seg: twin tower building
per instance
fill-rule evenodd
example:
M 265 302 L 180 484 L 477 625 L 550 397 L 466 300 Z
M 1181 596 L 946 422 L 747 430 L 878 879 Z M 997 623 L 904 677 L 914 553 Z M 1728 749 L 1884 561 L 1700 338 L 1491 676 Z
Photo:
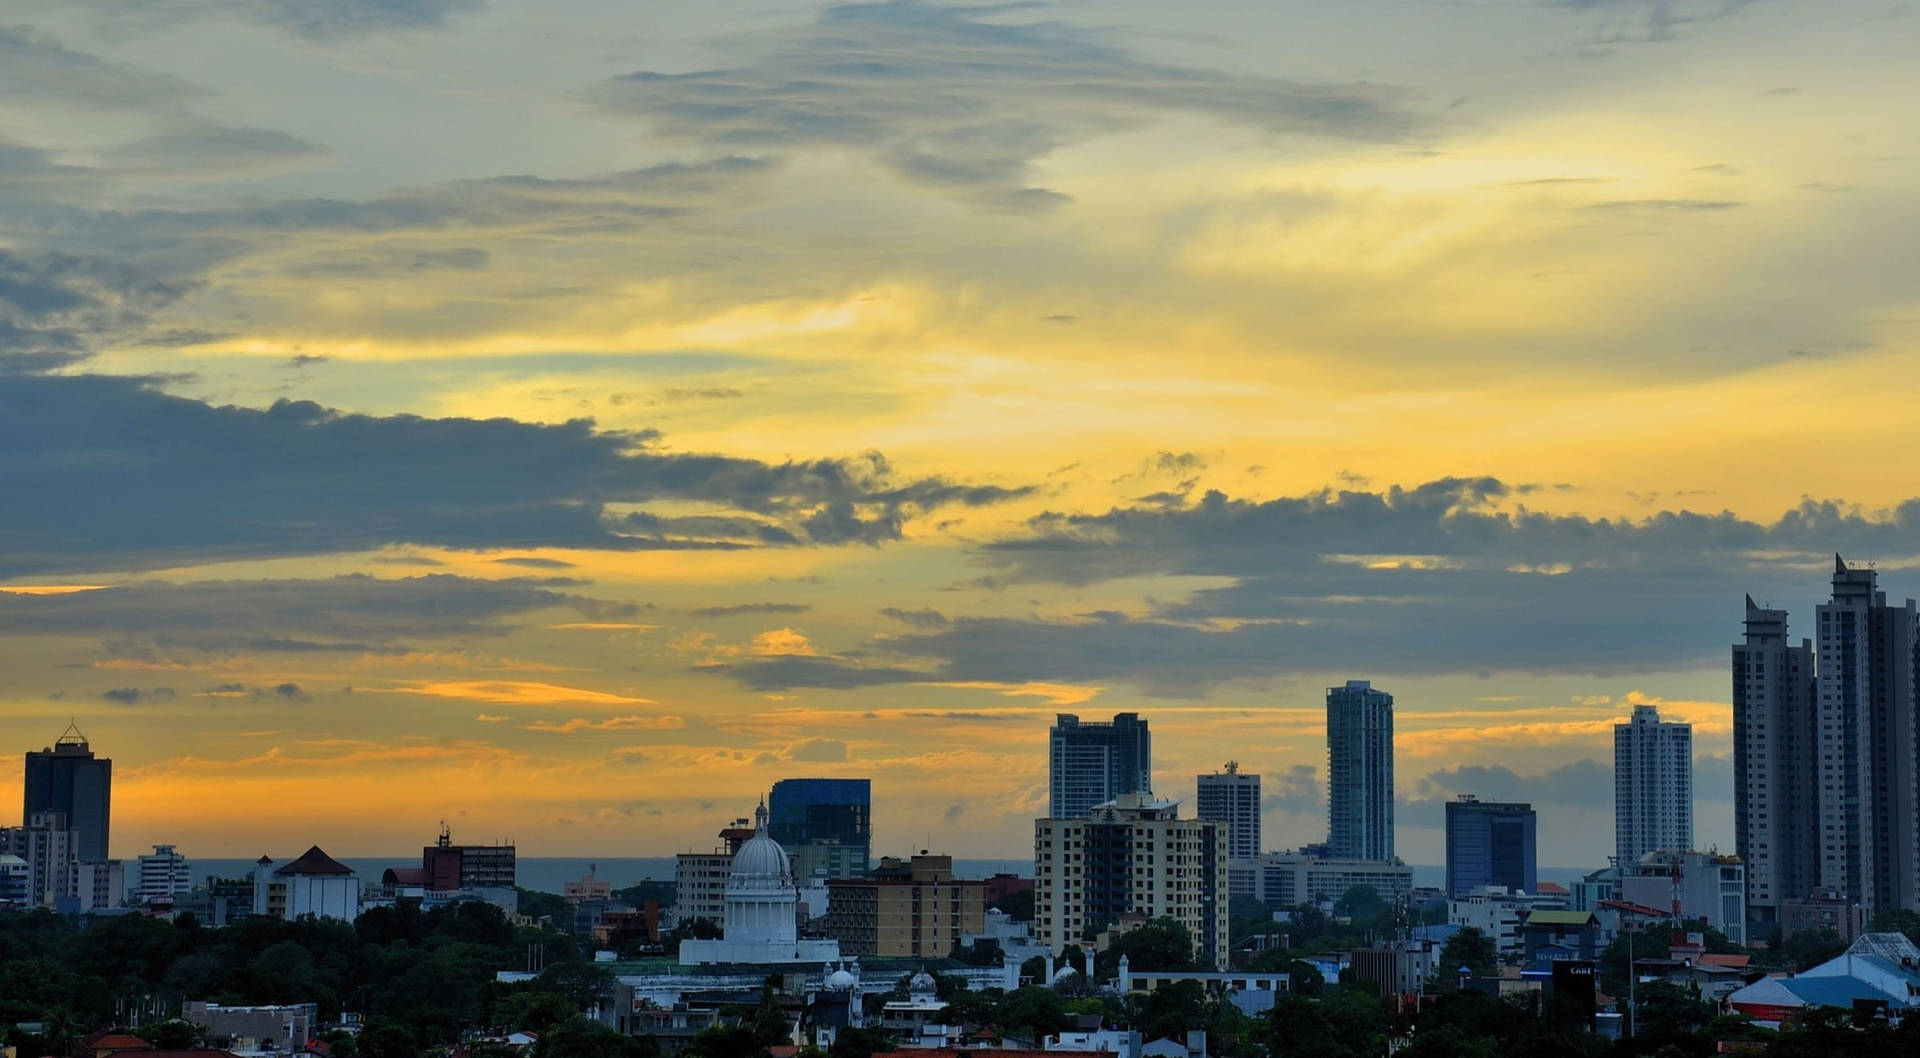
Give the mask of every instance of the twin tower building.
M 1745 864 L 1750 915 L 1761 922 L 1789 922 L 1797 905 L 1820 901 L 1850 904 L 1866 919 L 1887 908 L 1920 909 L 1920 678 L 1920 622 L 1913 599 L 1890 605 L 1873 568 L 1851 566 L 1836 554 L 1830 601 L 1815 607 L 1816 637 L 1789 639 L 1786 610 L 1761 607 L 1747 597 L 1744 641 L 1731 648 L 1737 850 Z

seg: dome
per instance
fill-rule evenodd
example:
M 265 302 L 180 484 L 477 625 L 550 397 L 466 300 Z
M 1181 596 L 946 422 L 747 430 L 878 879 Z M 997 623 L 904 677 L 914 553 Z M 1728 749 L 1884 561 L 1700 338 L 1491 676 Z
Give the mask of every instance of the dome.
M 911 977 L 909 984 L 909 991 L 915 993 L 936 991 L 937 987 L 935 980 L 923 969 Z
M 851 973 L 845 969 L 840 969 L 828 976 L 825 983 L 827 988 L 834 991 L 851 991 L 858 986 L 858 979 Z
M 784 890 L 793 888 L 791 861 L 781 845 L 767 834 L 767 811 L 763 804 L 757 813 L 758 828 L 755 836 L 744 843 L 737 852 L 732 863 L 728 891 Z

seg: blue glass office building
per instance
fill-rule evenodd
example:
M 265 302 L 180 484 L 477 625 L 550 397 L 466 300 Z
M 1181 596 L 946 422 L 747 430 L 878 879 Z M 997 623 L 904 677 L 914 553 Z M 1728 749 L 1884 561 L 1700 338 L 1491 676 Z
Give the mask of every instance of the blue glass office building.
M 1482 802 L 1468 795 L 1446 804 L 1446 868 L 1448 897 L 1457 897 L 1482 886 L 1497 886 L 1531 893 L 1537 891 L 1536 813 L 1529 803 Z
M 829 878 L 864 878 L 869 868 L 871 852 L 871 779 L 797 778 L 776 781 L 768 798 L 768 834 L 785 849 L 792 861 L 798 882 L 804 886 L 817 870 L 824 869 Z

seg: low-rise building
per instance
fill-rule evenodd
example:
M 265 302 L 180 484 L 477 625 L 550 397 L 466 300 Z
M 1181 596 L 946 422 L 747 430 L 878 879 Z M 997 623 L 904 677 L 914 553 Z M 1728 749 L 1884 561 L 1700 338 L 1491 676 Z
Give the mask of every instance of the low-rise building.
M 1726 1001 L 1734 1012 L 1749 1015 L 1766 1027 L 1778 1027 L 1792 1021 L 1807 1007 L 1836 1007 L 1858 1011 L 1864 1006 L 1877 1006 L 1896 1016 L 1920 1008 L 1920 949 L 1900 933 L 1866 933 L 1857 938 L 1842 955 L 1792 977 L 1765 977 L 1731 993 Z
M 1746 885 L 1744 867 L 1738 857 L 1711 852 L 1685 851 L 1658 851 L 1645 854 L 1639 863 L 1623 868 L 1619 897 L 1626 902 L 1677 909 L 1682 919 L 1702 921 L 1725 934 L 1734 944 L 1745 944 L 1746 906 Z
M 33 905 L 32 871 L 26 859 L 10 853 L 0 853 L 0 907 L 24 908 Z
M 270 858 L 264 857 L 255 865 L 253 913 L 292 920 L 307 916 L 353 921 L 360 913 L 360 884 L 354 870 L 328 856 L 316 845 L 298 858 L 275 869 Z
M 28 865 L 28 906 L 55 908 L 73 900 L 77 890 L 79 834 L 71 825 L 66 815 L 54 812 L 44 812 L 31 815 L 22 826 L 0 827 L 0 853 L 16 856 Z
M 285 1055 L 304 1050 L 307 1043 L 315 1038 L 319 1025 L 317 1005 L 313 1003 L 283 1005 L 229 1006 L 203 1001 L 188 1001 L 183 1005 L 181 1019 L 201 1028 L 209 1045 L 240 1055 Z
M 151 904 L 161 900 L 172 901 L 192 888 L 192 874 L 189 860 L 172 845 L 153 845 L 154 853 L 138 856 L 134 895 L 140 903 Z
M 879 867 L 860 879 L 833 879 L 826 882 L 828 901 L 823 934 L 839 941 L 841 955 L 922 958 L 944 958 L 960 945 L 963 936 L 980 933 L 985 927 L 985 882 L 953 878 L 952 856 L 921 854 L 904 861 L 884 856 Z
M 1457 926 L 1476 929 L 1494 940 L 1496 949 L 1503 958 L 1521 956 L 1525 950 L 1520 927 L 1527 915 L 1536 910 L 1565 910 L 1565 899 L 1555 899 L 1496 886 L 1479 888 L 1448 902 L 1448 921 Z
M 720 844 L 708 852 L 684 852 L 676 856 L 676 897 L 673 912 L 673 926 L 683 926 L 697 919 L 704 919 L 716 925 L 722 923 L 725 912 L 725 894 L 734 858 L 743 844 L 754 836 L 755 828 L 750 820 L 740 817 L 719 832 Z
M 1801 932 L 1821 933 L 1832 932 L 1841 942 L 1850 944 L 1865 932 L 1865 916 L 1863 908 L 1839 891 L 1818 891 L 1802 899 L 1781 901 L 1779 915 L 1781 941 Z
M 85 860 L 77 863 L 77 881 L 76 885 L 77 911 L 87 912 L 117 908 L 123 904 L 127 886 L 123 864 L 119 859 Z
M 1336 901 L 1353 887 L 1363 885 L 1373 887 L 1385 901 L 1394 902 L 1407 896 L 1413 889 L 1413 869 L 1397 859 L 1390 861 L 1373 861 L 1333 858 L 1309 851 L 1264 854 L 1251 861 L 1253 897 L 1270 907 L 1279 908 Z
M 1195 957 L 1221 967 L 1228 963 L 1228 884 L 1225 828 L 1218 821 L 1179 818 L 1177 801 L 1158 800 L 1134 791 L 1094 808 L 1085 819 L 1035 819 L 1035 934 L 1056 953 L 1073 944 L 1090 928 L 1102 928 L 1128 914 L 1174 919 L 1195 939 Z
M 1602 947 L 1600 926 L 1596 913 L 1589 911 L 1536 909 L 1528 912 L 1519 926 L 1525 967 L 1537 971 L 1550 971 L 1553 963 L 1563 961 L 1591 961 L 1597 958 Z

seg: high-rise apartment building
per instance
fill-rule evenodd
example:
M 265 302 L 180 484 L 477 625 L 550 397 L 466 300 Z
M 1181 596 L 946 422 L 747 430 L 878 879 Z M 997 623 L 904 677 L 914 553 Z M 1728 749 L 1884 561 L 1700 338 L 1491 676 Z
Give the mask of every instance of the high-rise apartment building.
M 1916 604 L 1911 598 L 1901 605 L 1889 605 L 1872 568 L 1851 568 L 1836 554 L 1831 601 L 1817 607 L 1819 799 L 1818 803 L 1820 887 L 1838 891 L 1862 905 L 1869 918 L 1881 909 L 1920 906 L 1916 893 L 1915 698 Z
M 22 820 L 29 823 L 37 816 L 52 813 L 61 815 L 77 835 L 77 859 L 102 860 L 109 858 L 109 843 L 112 760 L 95 757 L 85 736 L 72 724 L 52 746 L 25 754 Z
M 193 889 L 190 862 L 171 845 L 155 845 L 153 853 L 140 856 L 137 860 L 135 894 L 139 901 L 150 904 L 160 900 L 171 901 L 176 895 L 185 893 Z
M 726 888 L 731 876 L 732 863 L 741 846 L 757 832 L 747 818 L 738 818 L 719 832 L 720 844 L 709 851 L 679 853 L 676 858 L 676 899 L 672 913 L 675 926 L 687 924 L 697 919 L 704 919 L 717 926 L 724 922 Z
M 1109 722 L 1082 722 L 1076 714 L 1058 714 L 1049 735 L 1050 796 L 1049 816 L 1056 819 L 1083 818 L 1096 807 L 1129 793 L 1151 794 L 1151 740 L 1148 724 L 1135 713 L 1119 713 Z
M 961 944 L 961 937 L 985 932 L 986 881 L 954 879 L 951 856 L 921 854 L 904 861 L 887 857 L 864 879 L 834 879 L 827 883 L 828 897 L 823 933 L 839 942 L 841 955 L 936 959 L 943 959 Z
M 1113 924 L 1129 913 L 1180 921 L 1195 940 L 1195 957 L 1223 968 L 1229 964 L 1227 829 L 1217 821 L 1178 818 L 1178 801 L 1155 801 L 1149 795 L 1130 791 L 1076 819 L 1051 818 L 1035 819 L 1035 937 L 1058 953 L 1070 944 L 1079 944 L 1084 930 Z
M 79 836 L 61 813 L 43 812 L 29 816 L 25 824 L 17 827 L 0 827 L 0 854 L 10 854 L 23 860 L 28 866 L 28 902 L 30 906 L 57 908 L 76 897 L 78 888 Z
M 1537 815 L 1529 803 L 1483 802 L 1469 794 L 1445 804 L 1446 884 L 1448 898 L 1461 898 L 1481 887 L 1499 887 L 1531 893 L 1537 892 Z
M 1329 688 L 1326 695 L 1328 751 L 1329 822 L 1328 855 L 1333 858 L 1390 862 L 1394 857 L 1393 699 L 1390 694 L 1372 688 L 1368 680 L 1349 680 L 1344 686 Z
M 1819 772 L 1816 665 L 1811 639 L 1789 642 L 1786 610 L 1761 608 L 1748 596 L 1745 601 L 1744 641 L 1732 646 L 1733 743 L 1736 850 L 1745 867 L 1748 913 L 1761 922 L 1778 922 L 1782 906 L 1803 899 L 1819 887 Z
M 1257 774 L 1239 772 L 1238 762 L 1229 761 L 1222 772 L 1197 776 L 1196 814 L 1198 818 L 1220 821 L 1226 825 L 1228 837 L 1228 856 L 1234 860 L 1250 860 L 1260 855 L 1262 848 L 1261 821 L 1261 777 Z
M 1614 758 L 1616 863 L 1623 868 L 1637 864 L 1645 853 L 1657 851 L 1685 852 L 1693 847 L 1692 818 L 1692 731 L 1691 724 L 1660 720 L 1657 708 L 1647 705 L 1635 706 L 1629 722 L 1614 724 Z
M 871 779 L 798 778 L 780 780 L 773 785 L 767 801 L 769 836 L 788 852 L 798 884 L 804 888 L 816 874 L 824 871 L 827 878 L 857 878 L 866 875 L 870 866 L 871 838 Z

